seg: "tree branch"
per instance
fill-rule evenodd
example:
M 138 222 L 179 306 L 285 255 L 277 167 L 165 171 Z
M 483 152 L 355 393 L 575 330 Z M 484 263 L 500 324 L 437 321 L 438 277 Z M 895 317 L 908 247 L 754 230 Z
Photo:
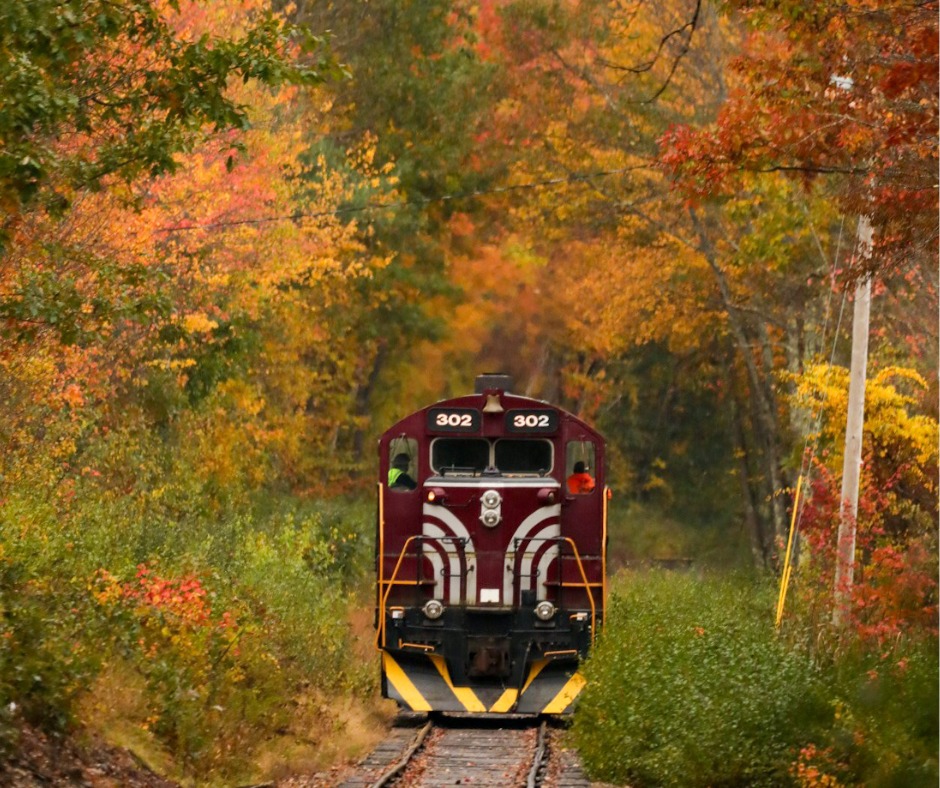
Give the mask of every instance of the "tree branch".
M 653 102 L 661 96 L 669 86 L 681 60 L 689 51 L 692 39 L 699 22 L 703 0 L 696 0 L 695 8 L 691 19 L 679 27 L 672 30 L 662 37 L 655 53 L 649 61 L 634 67 L 622 65 L 602 59 L 598 61 L 606 67 L 634 74 L 646 73 L 652 70 L 663 54 L 670 40 L 676 37 L 684 37 L 679 51 L 674 58 L 666 78 L 653 95 L 648 98 L 629 103 L 642 104 L 648 104 Z

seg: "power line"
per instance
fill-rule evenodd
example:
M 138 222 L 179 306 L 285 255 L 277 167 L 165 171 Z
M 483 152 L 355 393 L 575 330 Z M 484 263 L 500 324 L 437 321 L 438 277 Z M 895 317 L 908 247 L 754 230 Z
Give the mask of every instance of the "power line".
M 248 219 L 190 224 L 158 228 L 154 232 L 183 232 L 201 229 L 209 229 L 245 225 L 253 225 L 284 221 L 293 221 L 359 213 L 370 211 L 398 209 L 413 206 L 476 198 L 482 196 L 525 190 L 545 188 L 617 175 L 648 168 L 648 165 L 644 164 L 610 170 L 598 171 L 590 173 L 577 173 L 567 176 L 519 184 L 514 184 L 459 193 L 442 195 L 437 197 L 418 198 L 387 202 L 370 202 L 357 206 L 350 206 L 315 212 L 301 212 Z

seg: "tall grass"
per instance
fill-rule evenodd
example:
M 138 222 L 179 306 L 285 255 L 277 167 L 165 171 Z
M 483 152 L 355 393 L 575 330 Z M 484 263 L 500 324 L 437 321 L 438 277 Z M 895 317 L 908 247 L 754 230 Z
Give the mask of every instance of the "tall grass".
M 937 712 L 936 651 L 912 646 L 900 672 L 886 664 L 872 675 L 872 660 L 879 662 L 880 655 L 857 655 L 824 661 L 776 636 L 771 620 L 775 589 L 768 582 L 752 578 L 652 572 L 622 573 L 613 584 L 605 631 L 584 669 L 589 682 L 576 713 L 573 732 L 589 770 L 599 779 L 636 786 L 937 785 Z

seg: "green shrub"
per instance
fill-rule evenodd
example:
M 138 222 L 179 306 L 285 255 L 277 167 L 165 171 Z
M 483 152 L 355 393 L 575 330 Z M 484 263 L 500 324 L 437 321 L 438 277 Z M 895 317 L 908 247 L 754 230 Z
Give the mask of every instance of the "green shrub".
M 73 701 L 83 690 L 100 665 L 100 653 L 94 648 L 94 636 L 100 634 L 81 592 L 67 583 L 53 585 L 42 579 L 30 577 L 7 564 L 0 571 L 0 695 L 0 744 L 12 742 L 13 719 L 15 715 L 46 728 L 61 730 L 72 720 Z
M 590 772 L 601 779 L 634 785 L 747 786 L 787 784 L 794 750 L 832 716 L 823 696 L 819 671 L 807 660 L 777 641 L 772 627 L 773 589 L 749 580 L 651 572 L 623 575 L 615 585 L 602 638 L 585 667 L 588 683 L 575 716 L 574 735 Z
M 237 569 L 236 592 L 244 596 L 264 625 L 273 651 L 305 672 L 312 683 L 328 688 L 341 673 L 346 635 L 345 620 L 346 589 L 335 577 L 336 564 L 331 560 L 331 544 L 321 538 L 319 518 L 298 519 L 289 518 L 273 533 L 258 532 L 247 537 L 240 547 L 235 565 Z
M 817 783 L 826 775 L 842 785 L 882 786 L 886 788 L 933 788 L 939 784 L 938 755 L 940 732 L 938 725 L 938 658 L 936 637 L 929 635 L 918 641 L 897 642 L 894 647 L 879 653 L 865 653 L 857 649 L 842 654 L 827 669 L 827 683 L 834 712 L 831 726 L 821 731 L 800 753 L 793 770 L 800 775 L 814 768 Z M 813 780 L 801 779 L 801 785 L 813 785 Z
M 269 511 L 252 512 L 247 497 L 220 505 L 185 468 L 155 454 L 144 460 L 127 435 L 115 440 L 116 456 L 135 459 L 137 473 L 149 474 L 148 465 L 165 469 L 149 478 L 138 478 L 119 492 L 90 475 L 67 479 L 58 489 L 20 484 L 0 505 L 0 751 L 15 746 L 16 717 L 24 717 L 45 727 L 66 728 L 74 718 L 75 702 L 92 687 L 103 664 L 118 664 L 140 676 L 143 690 L 138 718 L 176 760 L 180 775 L 206 782 L 250 776 L 252 752 L 289 724 L 293 700 L 319 690 L 326 698 L 340 690 L 367 693 L 375 688 L 349 656 L 348 606 L 370 562 L 373 515 L 371 503 L 301 502 L 284 498 Z
M 95 596 L 111 611 L 112 633 L 125 658 L 146 680 L 149 727 L 189 775 L 201 780 L 249 776 L 252 751 L 275 731 L 289 727 L 292 699 L 314 689 L 328 695 L 358 683 L 356 668 L 350 665 L 346 616 L 348 601 L 348 551 L 357 534 L 340 532 L 336 522 L 327 527 L 319 514 L 297 515 L 279 513 L 257 522 L 242 514 L 220 521 L 212 538 L 194 540 L 188 555 L 139 566 L 132 577 L 98 573 Z
M 801 629 L 800 619 L 792 619 L 784 636 L 775 634 L 771 618 L 776 590 L 770 582 L 742 578 L 649 572 L 622 574 L 614 581 L 605 629 L 584 669 L 588 682 L 576 712 L 573 732 L 588 769 L 597 777 L 632 786 L 772 786 L 792 784 L 813 788 L 844 786 L 937 786 L 938 774 L 938 658 L 936 630 L 929 628 L 875 649 L 849 631 L 828 640 L 841 645 L 832 653 L 808 646 L 817 642 Z

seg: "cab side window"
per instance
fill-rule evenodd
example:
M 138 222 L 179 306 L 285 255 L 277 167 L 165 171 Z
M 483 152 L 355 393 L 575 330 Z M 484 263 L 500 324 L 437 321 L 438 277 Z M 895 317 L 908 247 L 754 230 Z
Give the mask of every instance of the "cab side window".
M 596 465 L 596 453 L 594 443 L 590 441 L 568 441 L 566 448 L 566 488 L 569 495 L 587 495 L 593 493 L 595 487 Z
M 395 492 L 408 492 L 417 488 L 417 440 L 402 435 L 401 437 L 392 439 L 389 443 L 389 468 L 387 482 L 388 488 Z

